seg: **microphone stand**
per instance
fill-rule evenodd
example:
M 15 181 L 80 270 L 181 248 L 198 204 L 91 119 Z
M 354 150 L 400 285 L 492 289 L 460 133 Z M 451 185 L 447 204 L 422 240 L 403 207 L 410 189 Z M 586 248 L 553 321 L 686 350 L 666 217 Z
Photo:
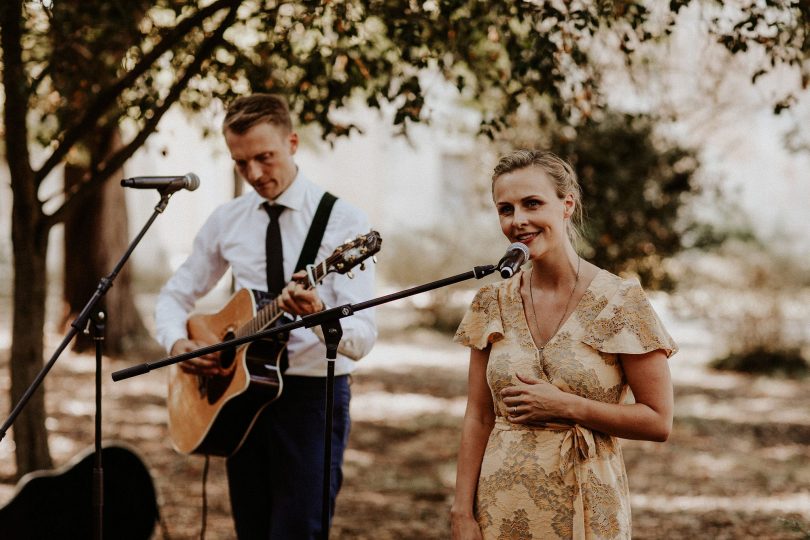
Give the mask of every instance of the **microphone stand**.
M 324 447 L 322 517 L 322 534 L 324 539 L 328 539 L 331 515 L 329 504 L 331 480 L 331 436 L 333 421 L 334 377 L 334 367 L 337 351 L 342 334 L 340 319 L 350 316 L 359 311 L 392 301 L 474 278 L 480 279 L 496 271 L 497 267 L 493 265 L 477 266 L 470 271 L 356 304 L 347 304 L 304 316 L 296 321 L 259 331 L 253 334 L 230 340 L 150 363 L 143 363 L 111 373 L 113 381 L 118 381 L 136 376 L 183 361 L 244 344 L 303 327 L 309 328 L 320 325 L 323 330 L 327 361 L 326 402 L 326 419 Z
M 171 196 L 177 189 L 172 186 L 159 190 L 161 198 L 149 219 L 121 257 L 110 274 L 100 280 L 96 290 L 81 312 L 71 324 L 67 333 L 49 360 L 40 371 L 0 428 L 0 442 L 4 438 L 8 430 L 30 400 L 32 396 L 42 383 L 60 355 L 78 333 L 83 331 L 89 332 L 89 320 L 93 322 L 93 334 L 96 345 L 96 375 L 95 456 L 93 476 L 94 539 L 101 540 L 103 536 L 102 526 L 103 522 L 103 473 L 101 455 L 101 388 L 100 377 L 105 313 L 94 308 L 112 286 L 114 280 L 150 226 L 165 209 Z
M 101 540 L 103 536 L 103 475 L 102 452 L 102 399 L 101 376 L 103 349 L 103 344 L 105 337 L 106 315 L 104 311 L 97 311 L 91 317 L 93 329 L 92 333 L 95 344 L 95 401 L 96 413 L 94 423 L 94 436 L 95 440 L 94 449 L 93 490 L 92 497 L 94 516 L 94 540 Z

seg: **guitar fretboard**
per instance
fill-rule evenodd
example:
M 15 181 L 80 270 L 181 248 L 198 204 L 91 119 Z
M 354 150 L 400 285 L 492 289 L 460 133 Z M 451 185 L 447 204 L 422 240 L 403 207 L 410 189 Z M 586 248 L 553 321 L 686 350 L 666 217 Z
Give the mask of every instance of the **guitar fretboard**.
M 257 310 L 256 315 L 252 319 L 241 326 L 235 333 L 235 337 L 238 338 L 257 333 L 273 324 L 276 320 L 282 316 L 284 311 L 279 307 L 277 295 L 265 305 Z M 307 289 L 313 288 L 314 284 L 320 283 L 328 273 L 329 264 L 333 262 L 334 256 L 328 258 L 313 268 L 312 273 L 312 283 L 308 277 L 293 280 L 305 285 Z

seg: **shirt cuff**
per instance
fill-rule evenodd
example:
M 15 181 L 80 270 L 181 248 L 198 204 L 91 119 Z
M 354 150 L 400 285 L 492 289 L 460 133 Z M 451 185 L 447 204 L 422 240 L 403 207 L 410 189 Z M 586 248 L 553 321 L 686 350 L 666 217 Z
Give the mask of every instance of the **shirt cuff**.
M 339 343 L 337 353 L 356 361 L 361 359 L 364 355 L 364 348 L 353 339 L 343 334 Z M 321 325 L 311 326 L 311 329 L 321 342 L 325 343 L 325 337 L 323 333 L 323 329 Z M 324 311 L 330 309 L 330 308 L 324 301 Z
M 186 331 L 175 330 L 177 331 L 168 332 L 161 337 L 161 343 L 170 355 L 172 347 L 178 340 L 184 339 L 188 339 L 188 335 Z

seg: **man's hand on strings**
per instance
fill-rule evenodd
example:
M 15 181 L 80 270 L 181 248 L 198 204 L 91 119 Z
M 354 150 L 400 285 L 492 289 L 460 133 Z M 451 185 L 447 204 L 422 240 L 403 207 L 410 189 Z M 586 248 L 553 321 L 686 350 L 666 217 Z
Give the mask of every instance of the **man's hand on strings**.
M 190 374 L 205 376 L 217 376 L 223 374 L 218 358 L 218 353 L 208 353 L 208 354 L 181 362 L 178 364 L 181 370 Z M 171 356 L 175 356 L 193 351 L 209 345 L 198 341 L 186 339 L 180 339 L 173 344 L 170 353 Z

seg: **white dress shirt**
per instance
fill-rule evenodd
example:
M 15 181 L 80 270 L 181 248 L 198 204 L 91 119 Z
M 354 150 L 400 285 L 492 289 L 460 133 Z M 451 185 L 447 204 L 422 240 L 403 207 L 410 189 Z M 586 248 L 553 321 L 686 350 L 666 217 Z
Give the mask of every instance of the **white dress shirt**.
M 157 339 L 169 351 L 177 340 L 187 338 L 186 322 L 197 301 L 213 288 L 230 266 L 237 289 L 246 288 L 267 291 L 265 237 L 269 218 L 262 205 L 266 200 L 252 190 L 218 207 L 205 222 L 195 238 L 191 254 L 160 291 L 155 308 Z M 286 207 L 278 219 L 282 235 L 284 276 L 289 282 L 324 190 L 304 177 L 300 170 L 294 181 L 274 202 Z M 355 362 L 369 352 L 378 335 L 372 307 L 340 320 L 343 332 L 335 365 L 335 375 L 349 374 L 355 368 Z M 293 329 L 288 342 L 289 365 L 286 375 L 311 376 L 326 376 L 326 351 L 320 327 Z M 365 213 L 340 198 L 334 205 L 315 262 L 320 262 L 332 254 L 336 248 L 347 240 L 369 232 L 370 228 Z M 342 274 L 330 273 L 317 288 L 319 296 L 328 308 L 373 299 L 374 264 L 367 264 L 364 271 L 355 270 L 353 280 Z

